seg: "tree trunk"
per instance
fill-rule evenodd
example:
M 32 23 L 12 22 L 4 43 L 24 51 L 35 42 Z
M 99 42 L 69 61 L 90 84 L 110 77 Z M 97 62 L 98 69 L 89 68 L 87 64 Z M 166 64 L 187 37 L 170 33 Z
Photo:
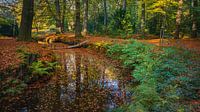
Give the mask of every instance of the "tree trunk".
M 182 14 L 183 2 L 183 0 L 179 0 L 177 13 L 176 18 L 176 26 L 175 35 L 175 39 L 179 39 L 180 31 L 181 18 Z
M 65 18 L 66 10 L 66 0 L 63 0 L 63 11 L 62 16 L 62 20 L 61 24 L 62 22 L 61 28 L 62 30 L 61 31 L 62 33 L 66 32 L 67 27 L 66 29 L 65 25 L 65 21 L 66 17 Z
M 146 11 L 145 6 L 146 8 L 144 0 L 142 0 L 142 9 L 141 22 L 141 28 L 142 36 L 145 36 L 145 14 L 146 12 L 145 13 L 145 9 Z
M 18 36 L 19 40 L 21 40 L 27 41 L 31 40 L 32 29 L 32 25 L 34 13 L 34 0 L 23 0 L 23 6 L 22 11 L 21 22 L 20 27 L 19 38 Z
M 80 0 L 75 0 L 75 8 L 76 6 L 75 15 L 76 18 L 75 23 L 75 37 L 78 38 L 82 37 L 81 33 L 81 29 L 80 18 Z
M 193 38 L 197 38 L 197 33 L 198 35 L 197 30 L 197 20 L 198 14 L 196 10 L 194 9 L 198 7 L 198 0 L 192 0 L 192 32 L 191 37 Z
M 161 16 L 160 25 L 161 23 L 160 32 L 160 45 L 164 44 L 163 43 L 163 39 L 164 35 L 165 25 L 164 26 L 165 22 L 166 15 L 160 15 Z M 164 18 L 162 17 L 164 16 Z
M 84 36 L 87 35 L 87 30 L 88 16 L 88 0 L 83 0 L 84 4 L 83 2 L 84 6 L 84 14 L 83 27 L 83 34 Z
M 97 29 L 97 16 L 96 18 L 97 14 L 98 10 L 97 12 L 98 7 L 97 10 L 94 4 L 93 6 L 93 18 L 94 22 L 93 27 L 93 32 L 96 33 Z
M 107 2 L 108 1 L 104 0 L 104 24 L 105 30 L 104 28 L 106 34 L 107 32 Z
M 62 32 L 63 31 L 61 21 L 61 14 L 60 5 L 60 1 L 59 0 L 55 0 L 56 14 L 57 18 L 56 22 L 56 26 L 60 31 L 58 32 Z
M 56 2 L 54 2 L 56 7 L 56 14 L 54 10 L 53 12 L 53 8 L 52 10 L 51 5 L 49 1 L 47 0 L 44 1 L 47 3 L 47 7 L 49 11 L 50 11 L 53 18 L 55 19 L 56 23 L 56 27 L 60 30 L 61 30 L 60 25 L 61 27 L 61 20 L 59 16 L 58 17 L 59 14 L 57 13 L 58 9 L 60 12 L 60 5 L 59 0 L 57 3 L 57 0 L 54 1 Z M 59 5 L 59 9 L 58 7 Z M 58 5 L 58 6 L 57 7 L 57 5 Z M 60 32 L 60 31 L 59 30 L 59 32 Z
M 122 9 L 125 13 L 126 12 L 126 8 L 127 2 L 126 0 L 123 0 L 123 5 Z

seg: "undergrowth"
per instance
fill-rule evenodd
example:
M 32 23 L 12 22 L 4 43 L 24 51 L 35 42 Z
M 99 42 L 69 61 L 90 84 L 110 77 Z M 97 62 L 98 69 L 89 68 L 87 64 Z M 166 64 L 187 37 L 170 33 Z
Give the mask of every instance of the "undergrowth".
M 10 72 L 9 73 L 5 72 L 6 73 L 1 74 L 0 81 L 1 81 L 0 90 L 0 98 L 2 98 L 6 96 L 13 96 L 22 93 L 25 88 L 26 88 L 28 84 L 33 83 L 43 78 L 44 77 L 48 77 L 52 75 L 52 74 L 55 70 L 58 64 L 56 61 L 42 61 L 37 59 L 41 57 L 41 55 L 37 53 L 33 53 L 29 52 L 27 48 L 22 46 L 22 47 L 17 48 L 17 50 L 16 52 L 18 53 L 19 57 L 22 61 L 17 70 L 10 70 Z M 56 58 L 55 56 L 54 58 Z
M 30 67 L 31 70 L 33 75 L 37 75 L 41 76 L 44 75 L 48 75 L 50 71 L 51 71 L 55 68 L 53 67 L 58 63 L 56 62 L 50 62 L 52 63 L 48 62 L 36 61 L 35 63 L 34 61 Z
M 135 41 L 133 41 L 129 44 L 123 44 L 121 45 L 117 44 L 107 47 L 107 54 L 114 59 L 121 60 L 124 66 L 132 69 L 132 76 L 139 82 L 138 86 L 132 88 L 134 92 L 133 98 L 133 102 L 127 107 L 122 107 L 115 110 L 118 111 L 143 112 L 149 111 L 158 112 L 167 112 L 165 111 L 173 112 L 180 111 L 178 112 L 188 111 L 192 111 L 192 106 L 188 105 L 184 101 L 194 100 L 199 98 L 198 94 L 197 92 L 199 88 L 199 83 L 198 85 L 199 79 L 200 69 L 199 63 L 200 61 L 196 55 L 191 53 L 191 52 L 175 48 L 159 48 L 155 46 Z

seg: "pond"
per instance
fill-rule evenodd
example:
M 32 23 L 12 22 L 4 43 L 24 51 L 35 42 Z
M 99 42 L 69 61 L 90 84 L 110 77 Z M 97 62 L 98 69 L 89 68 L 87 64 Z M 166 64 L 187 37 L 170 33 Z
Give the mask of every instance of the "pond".
M 131 98 L 132 94 L 127 88 L 131 85 L 132 78 L 128 74 L 127 70 L 117 67 L 106 59 L 99 58 L 101 57 L 97 55 L 86 54 L 72 51 L 66 52 L 59 53 L 60 61 L 62 65 L 62 70 L 56 72 L 56 75 L 52 76 L 52 80 L 45 84 L 45 86 L 40 88 L 33 88 L 28 90 L 20 97 L 12 103 L 6 104 L 6 106 L 2 107 L 4 111 L 9 112 L 15 112 L 13 111 L 22 112 L 82 112 L 94 112 L 111 111 L 116 108 L 124 104 L 127 104 L 131 102 Z

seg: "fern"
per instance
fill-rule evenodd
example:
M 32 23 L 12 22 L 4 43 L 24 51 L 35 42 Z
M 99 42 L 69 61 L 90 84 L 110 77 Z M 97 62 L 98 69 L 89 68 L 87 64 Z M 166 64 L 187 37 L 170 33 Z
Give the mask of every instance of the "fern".
M 54 62 L 48 62 L 36 61 L 38 62 L 33 62 L 31 66 L 30 67 L 31 71 L 32 69 L 32 74 L 35 75 L 39 75 L 40 76 L 45 75 L 49 75 L 51 70 L 53 70 L 55 65 L 58 63 Z
M 177 102 L 182 98 L 193 96 L 193 98 L 198 98 L 196 94 L 192 88 L 198 87 L 197 82 L 200 80 L 195 80 L 191 77 L 197 77 L 200 70 L 198 66 L 190 67 L 192 63 L 190 59 L 191 53 L 187 51 L 184 51 L 180 49 L 172 48 L 163 48 L 158 50 L 155 46 L 150 45 L 141 43 L 136 41 L 131 41 L 133 42 L 129 44 L 119 45 L 118 44 L 111 46 L 109 46 L 107 52 L 109 56 L 122 61 L 124 66 L 132 69 L 132 76 L 141 83 L 137 86 L 132 88 L 134 91 L 134 102 L 129 106 L 129 110 L 138 112 L 139 111 L 143 112 L 148 111 L 179 111 L 182 106 Z

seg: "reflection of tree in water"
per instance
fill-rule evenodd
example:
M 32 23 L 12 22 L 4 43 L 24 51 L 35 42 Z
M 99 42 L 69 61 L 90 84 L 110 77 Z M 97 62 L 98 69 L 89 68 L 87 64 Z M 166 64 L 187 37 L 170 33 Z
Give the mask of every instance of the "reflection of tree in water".
M 79 106 L 80 104 L 80 100 L 79 100 L 81 93 L 81 57 L 78 55 L 75 56 L 76 66 L 76 105 Z M 78 106 L 77 110 L 79 108 Z
M 89 106 L 88 102 L 90 102 L 97 107 L 102 107 L 102 108 L 106 106 L 110 108 L 115 108 L 117 105 L 122 104 L 126 102 L 126 94 L 125 86 L 123 82 L 118 80 L 113 68 L 108 66 L 108 67 L 92 58 L 80 56 L 81 55 L 75 55 L 75 59 L 73 63 L 76 63 L 76 67 L 70 67 L 73 68 L 77 68 L 71 71 L 76 71 L 76 99 L 78 99 L 76 104 L 81 107 L 80 105 L 84 105 L 87 106 L 82 108 L 85 108 Z M 91 101 L 89 100 L 93 99 L 97 100 L 96 105 L 95 101 Z M 98 99 L 98 95 L 100 96 Z M 91 105 L 91 109 L 93 108 Z M 91 94 L 94 93 L 96 94 Z
M 129 91 L 125 90 L 125 85 L 124 81 L 119 78 L 118 75 L 122 75 L 116 69 L 109 64 L 91 57 L 86 57 L 82 55 L 78 54 L 71 53 L 61 54 L 61 58 L 60 62 L 62 62 L 63 66 L 63 72 L 58 75 L 59 79 L 53 83 L 49 84 L 47 87 L 32 91 L 33 94 L 29 94 L 25 101 L 26 106 L 20 106 L 21 109 L 25 108 L 31 111 L 59 111 L 72 112 L 77 111 L 75 112 L 82 111 L 103 111 L 109 109 L 115 108 L 120 105 L 127 102 L 127 99 L 130 99 L 130 96 L 127 96 Z M 27 103 L 32 102 L 34 103 Z
M 88 110 L 101 111 L 106 108 L 113 108 L 126 102 L 127 97 L 126 99 L 127 92 L 125 89 L 125 85 L 123 81 L 119 80 L 116 72 L 114 68 L 110 66 L 105 63 L 100 62 L 95 59 L 89 57 L 85 57 L 82 55 L 70 53 L 71 54 L 65 54 L 64 62 L 65 62 L 66 71 L 68 79 L 68 83 L 65 87 L 64 85 L 63 88 L 68 88 L 63 91 L 62 100 L 65 102 L 69 102 L 64 104 L 71 108 L 68 110 L 79 111 L 77 110 L 83 111 L 83 110 L 87 111 Z

